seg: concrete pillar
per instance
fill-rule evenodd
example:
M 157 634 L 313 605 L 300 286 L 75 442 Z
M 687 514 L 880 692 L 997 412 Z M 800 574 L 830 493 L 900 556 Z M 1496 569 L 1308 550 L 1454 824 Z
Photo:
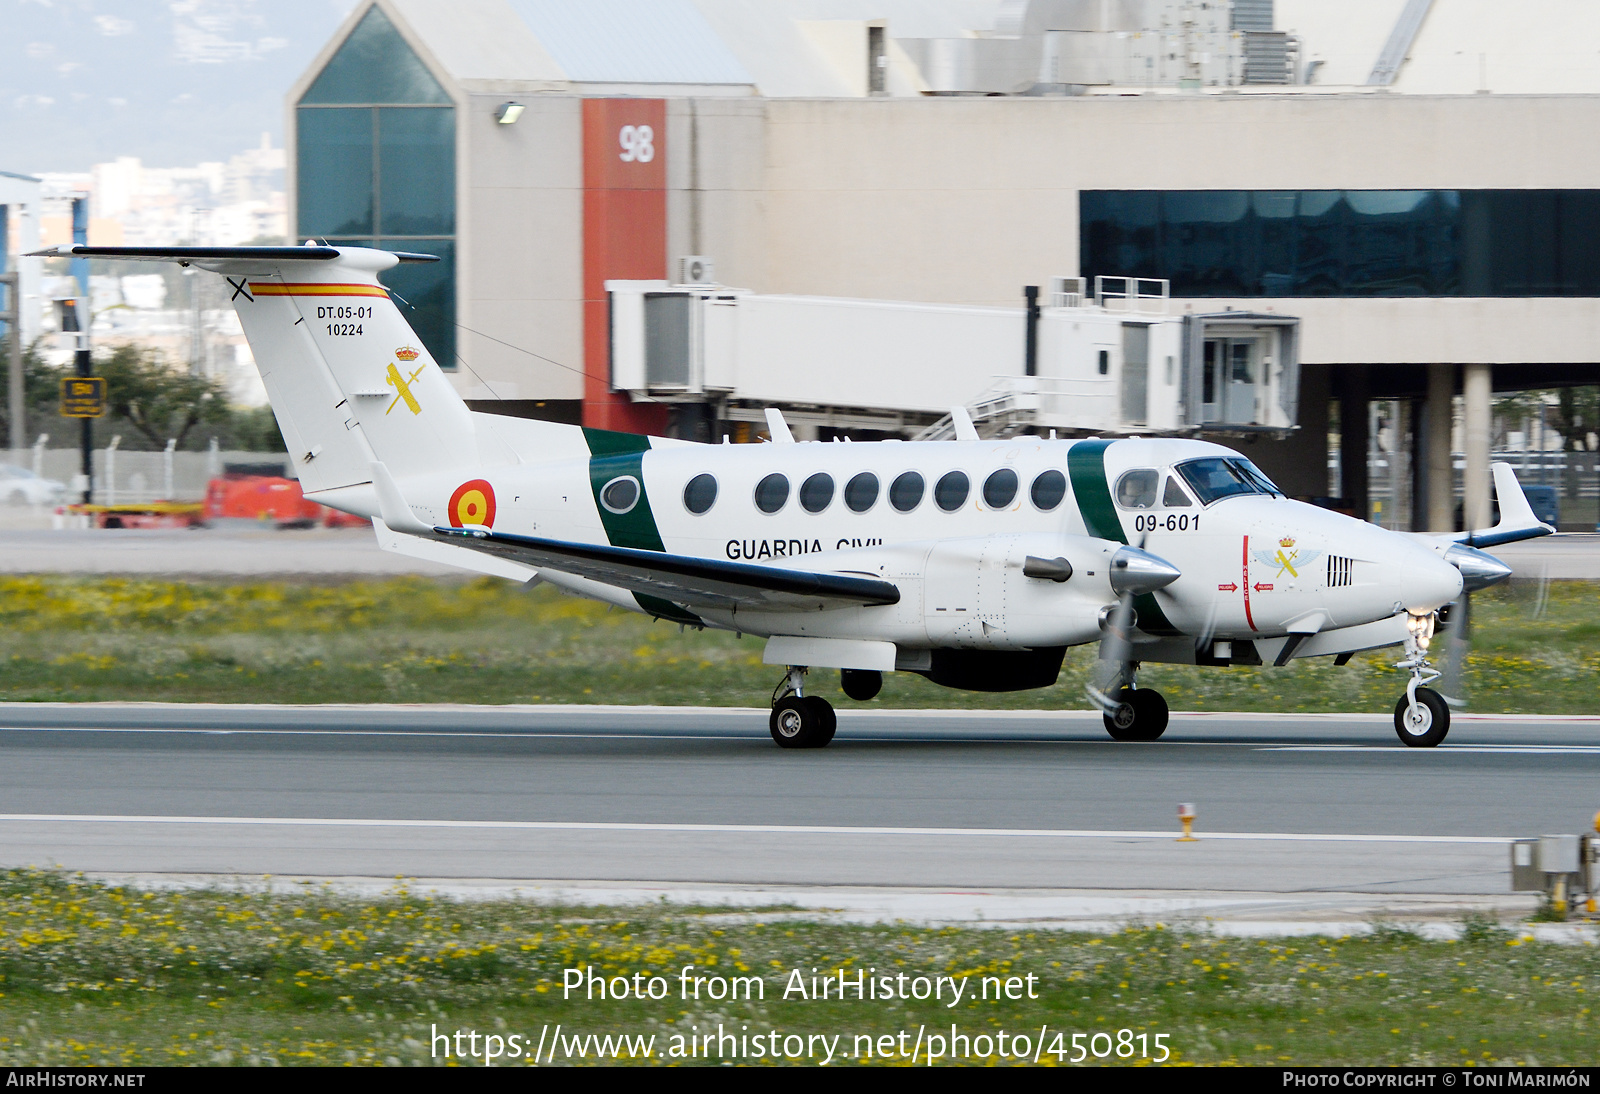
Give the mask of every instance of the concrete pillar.
M 1350 365 L 1339 368 L 1338 391 L 1340 406 L 1340 496 L 1359 519 L 1369 519 L 1368 462 L 1369 432 L 1368 405 L 1370 388 L 1367 365 Z
M 1451 442 L 1456 369 L 1450 364 L 1430 364 L 1427 373 L 1427 394 L 1422 406 L 1418 430 L 1416 517 L 1412 526 L 1418 531 L 1447 532 L 1455 530 Z
M 1490 364 L 1468 364 L 1463 367 L 1463 385 L 1464 405 L 1463 418 L 1465 459 L 1463 504 L 1465 528 L 1480 529 L 1490 526 L 1490 453 L 1492 398 L 1492 377 Z

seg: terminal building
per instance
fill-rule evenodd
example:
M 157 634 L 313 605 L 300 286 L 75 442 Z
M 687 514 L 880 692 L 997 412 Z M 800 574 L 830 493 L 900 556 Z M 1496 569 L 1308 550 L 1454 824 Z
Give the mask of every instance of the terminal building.
M 1535 0 L 1514 7 L 1483 0 L 759 0 L 460 0 L 365 0 L 287 95 L 291 222 L 297 237 L 438 253 L 443 261 L 385 274 L 434 357 L 477 408 L 694 437 L 743 434 L 774 404 L 811 437 L 841 431 L 916 436 L 954 402 L 976 404 L 1045 367 L 1036 336 L 1123 308 L 1122 334 L 1060 352 L 1115 387 L 1140 368 L 1149 413 L 1113 415 L 1102 429 L 1218 433 L 1240 444 L 1290 492 L 1371 514 L 1369 462 L 1377 401 L 1403 400 L 1400 420 L 1388 419 L 1389 499 L 1415 528 L 1454 527 L 1458 486 L 1451 449 L 1463 450 L 1466 516 L 1487 519 L 1491 392 L 1600 381 L 1600 150 L 1582 136 L 1600 127 L 1600 6 Z M 1134 328 L 1226 319 L 1279 338 L 1277 363 L 1216 358 L 1207 335 L 1170 381 Z M 1292 367 L 1292 421 L 1260 403 L 1246 421 L 1197 410 L 1227 376 L 1266 385 L 1269 368 Z M 849 321 L 869 305 L 890 311 L 883 332 L 924 313 L 923 334 L 864 341 Z M 727 342 L 713 375 L 692 370 L 732 314 L 759 337 Z M 646 357 L 681 343 L 684 367 L 652 375 Z M 1161 288 L 1110 299 L 1095 289 L 1144 278 Z M 650 301 L 699 294 L 700 312 Z

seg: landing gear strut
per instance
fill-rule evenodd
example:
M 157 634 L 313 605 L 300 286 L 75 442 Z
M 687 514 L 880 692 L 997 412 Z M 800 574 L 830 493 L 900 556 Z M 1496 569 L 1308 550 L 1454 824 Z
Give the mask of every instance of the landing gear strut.
M 824 748 L 833 738 L 838 724 L 832 705 L 818 696 L 805 696 L 804 691 L 804 678 L 808 670 L 803 666 L 790 666 L 774 692 L 769 724 L 772 738 L 781 748 Z
M 1411 672 L 1405 695 L 1397 702 L 1394 719 L 1397 736 L 1409 747 L 1435 747 L 1445 739 L 1450 725 L 1450 709 L 1444 698 L 1434 689 L 1424 686 L 1441 676 L 1428 659 L 1427 652 L 1435 626 L 1436 613 L 1408 614 L 1408 635 L 1405 647 L 1406 658 L 1394 666 Z

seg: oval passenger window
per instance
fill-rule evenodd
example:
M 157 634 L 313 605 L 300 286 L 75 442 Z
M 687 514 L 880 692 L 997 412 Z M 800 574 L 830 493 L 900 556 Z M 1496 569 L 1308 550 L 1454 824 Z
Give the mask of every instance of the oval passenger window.
M 940 509 L 946 512 L 953 512 L 964 506 L 970 491 L 970 482 L 967 475 L 960 471 L 951 471 L 942 476 L 938 481 L 934 490 L 935 500 Z
M 857 513 L 864 513 L 875 505 L 879 492 L 879 481 L 873 473 L 861 472 L 851 478 L 844 487 L 844 502 L 850 510 Z
M 600 496 L 601 503 L 606 509 L 615 514 L 623 514 L 629 512 L 638 502 L 640 495 L 639 481 L 631 476 L 614 478 L 603 487 Z
M 901 474 L 892 482 L 889 492 L 889 499 L 893 508 L 902 513 L 907 513 L 917 508 L 923 497 L 925 483 L 920 473 L 909 471 Z
M 1003 509 L 1009 507 L 1015 498 L 1018 489 L 1019 481 L 1016 472 L 1009 468 L 1002 468 L 992 473 L 986 480 L 983 487 L 983 496 L 985 504 L 992 509 Z
M 818 472 L 808 477 L 803 483 L 799 491 L 800 504 L 808 513 L 819 513 L 826 509 L 832 500 L 834 491 L 834 480 L 826 473 Z
M 1117 504 L 1121 507 L 1129 509 L 1144 509 L 1153 508 L 1156 503 L 1159 474 L 1155 469 L 1135 469 L 1124 473 L 1118 481 L 1115 492 Z
M 786 477 L 779 473 L 772 473 L 763 478 L 756 486 L 754 497 L 757 508 L 764 513 L 772 514 L 782 509 L 788 498 L 790 484 Z
M 717 496 L 718 484 L 714 476 L 708 473 L 703 473 L 691 479 L 685 488 L 683 497 L 685 508 L 695 515 L 705 514 L 714 504 Z
M 1044 472 L 1036 477 L 1031 487 L 1031 498 L 1035 506 L 1043 511 L 1050 511 L 1057 507 L 1064 498 L 1066 490 L 1066 480 L 1062 472 L 1052 469 Z

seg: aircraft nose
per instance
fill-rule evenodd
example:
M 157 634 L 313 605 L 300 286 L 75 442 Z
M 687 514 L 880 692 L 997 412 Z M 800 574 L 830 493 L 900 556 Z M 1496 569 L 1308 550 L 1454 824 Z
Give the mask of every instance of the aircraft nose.
M 1171 563 L 1139 548 L 1124 546 L 1117 550 L 1111 560 L 1110 583 L 1114 592 L 1120 596 L 1129 593 L 1140 594 L 1152 592 L 1165 587 L 1181 577 L 1181 571 Z
M 1432 611 L 1455 600 L 1463 590 L 1463 572 L 1450 562 L 1426 550 L 1417 549 L 1404 568 L 1407 573 L 1404 604 L 1408 611 L 1419 613 Z

